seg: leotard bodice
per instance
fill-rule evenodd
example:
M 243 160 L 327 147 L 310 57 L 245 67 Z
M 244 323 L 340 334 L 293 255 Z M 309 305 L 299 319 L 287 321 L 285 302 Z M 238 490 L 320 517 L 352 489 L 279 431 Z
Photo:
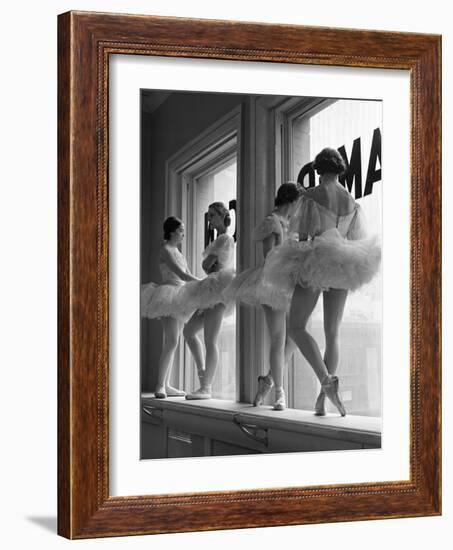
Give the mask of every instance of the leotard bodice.
M 162 279 L 162 284 L 170 284 L 180 286 L 186 283 L 168 266 L 166 262 L 161 260 L 159 263 L 159 267 Z M 187 263 L 185 258 L 178 248 L 166 245 L 164 245 L 166 249 L 171 255 L 175 262 L 184 272 L 188 271 Z
M 364 216 L 361 207 L 356 201 L 353 208 L 350 212 L 341 215 L 330 209 L 322 205 L 312 198 L 305 195 L 301 197 L 300 202 L 295 214 L 291 219 L 289 226 L 289 231 L 298 233 L 300 238 L 313 238 L 322 234 L 331 229 L 337 229 L 341 236 L 350 240 L 356 240 L 365 238 L 366 234 L 366 226 Z
M 252 237 L 255 242 L 263 241 L 268 237 L 273 234 L 276 236 L 276 240 L 275 244 L 278 245 L 282 243 L 286 239 L 288 235 L 289 223 L 274 212 L 262 219 L 262 221 L 254 229 Z
M 225 233 L 218 236 L 211 244 L 207 246 L 203 253 L 203 258 L 210 256 L 216 256 L 217 260 L 214 269 L 211 271 L 218 271 L 231 268 L 234 262 L 234 252 L 235 244 L 232 236 Z

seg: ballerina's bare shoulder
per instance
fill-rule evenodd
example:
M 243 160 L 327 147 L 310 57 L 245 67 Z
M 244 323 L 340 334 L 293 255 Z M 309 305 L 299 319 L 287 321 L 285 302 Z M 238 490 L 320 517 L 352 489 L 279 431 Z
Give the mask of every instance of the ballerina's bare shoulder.
M 331 186 L 320 185 L 306 190 L 305 196 L 315 201 L 320 206 L 333 213 L 338 216 L 345 216 L 353 212 L 356 204 L 354 199 L 348 191 L 339 184 Z

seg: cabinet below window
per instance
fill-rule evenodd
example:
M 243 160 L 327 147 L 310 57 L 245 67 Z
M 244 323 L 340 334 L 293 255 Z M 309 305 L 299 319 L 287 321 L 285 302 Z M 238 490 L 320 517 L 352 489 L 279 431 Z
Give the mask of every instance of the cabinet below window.
M 314 417 L 313 412 L 290 409 L 283 411 L 273 411 L 268 407 L 256 408 L 248 404 L 218 400 L 200 401 L 187 401 L 181 398 L 157 399 L 151 394 L 142 394 L 141 418 L 141 459 L 236 455 L 249 454 L 292 452 L 367 449 L 381 448 L 381 419 L 372 417 L 326 415 L 325 417 Z

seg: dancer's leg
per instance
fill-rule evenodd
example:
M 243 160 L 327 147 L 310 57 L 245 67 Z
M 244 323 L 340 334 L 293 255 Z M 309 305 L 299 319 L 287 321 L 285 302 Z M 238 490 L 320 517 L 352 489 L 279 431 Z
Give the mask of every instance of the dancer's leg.
M 198 375 L 200 382 L 204 374 L 204 366 L 203 349 L 201 341 L 197 334 L 202 330 L 203 326 L 204 312 L 195 312 L 184 327 L 183 334 L 186 341 L 193 356 L 197 370 Z
M 165 382 L 165 391 L 168 397 L 182 397 L 186 395 L 185 391 L 184 391 L 172 386 L 170 382 L 171 378 L 172 368 L 170 367 L 167 371 Z M 177 329 L 178 339 L 178 343 L 183 327 L 183 320 L 177 320 L 178 324 Z M 173 358 L 171 362 L 172 367 L 174 360 L 174 352 L 173 354 Z M 176 347 L 175 350 L 176 352 Z
M 285 333 L 286 335 L 284 352 L 285 358 L 285 365 L 287 365 L 292 358 L 297 348 L 297 346 L 289 334 L 289 316 L 285 314 Z
M 220 331 L 225 310 L 225 304 L 218 304 L 215 307 L 205 310 L 204 325 L 204 337 L 206 349 L 206 368 L 202 386 L 210 388 L 217 369 L 219 356 L 218 345 L 218 336 Z
M 338 367 L 339 359 L 339 330 L 345 307 L 348 291 L 341 289 L 331 289 L 323 293 L 324 324 L 324 328 L 326 345 L 324 357 L 324 361 L 328 370 L 329 374 L 335 374 Z
M 284 352 L 285 336 L 285 312 L 273 309 L 263 304 L 263 309 L 268 329 L 270 342 L 269 357 L 270 373 L 276 386 L 279 387 L 283 386 L 283 372 L 285 356 Z
M 322 382 L 328 373 L 326 366 L 323 360 L 317 343 L 314 338 L 310 335 L 306 329 L 307 323 L 315 307 L 319 297 L 320 292 L 309 288 L 304 288 L 299 285 L 297 285 L 292 298 L 289 320 L 289 334 L 313 369 L 318 379 Z
M 219 355 L 217 342 L 225 308 L 224 304 L 219 304 L 216 306 L 203 311 L 203 315 L 204 337 L 206 349 L 206 367 L 202 379 L 200 379 L 201 385 L 199 389 L 191 393 L 186 395 L 186 399 L 190 400 L 211 399 L 212 382 L 214 378 L 218 364 Z
M 285 311 L 275 310 L 263 304 L 263 306 L 270 339 L 269 359 L 270 367 L 270 374 L 275 385 L 275 395 L 274 410 L 284 410 L 286 407 L 286 399 L 283 386 L 283 371 L 285 363 L 286 318 Z M 269 385 L 264 384 L 259 382 L 259 393 L 264 393 L 262 389 L 270 389 Z M 265 396 L 264 394 L 259 396 L 262 400 Z M 257 395 L 255 401 L 259 400 Z
M 276 392 L 282 395 L 282 402 L 286 401 L 283 390 L 284 368 L 289 362 L 297 348 L 297 346 L 288 334 L 289 320 L 288 315 L 283 312 L 277 312 L 267 306 L 263 305 L 263 308 L 270 336 L 270 369 L 266 376 L 260 375 L 258 378 L 258 389 L 253 404 L 256 406 L 261 405 L 273 386 L 275 380 Z M 283 354 L 283 362 L 278 355 L 281 351 L 281 339 L 284 339 Z M 281 364 L 281 369 L 277 366 Z
M 339 362 L 339 329 L 343 316 L 348 291 L 341 289 L 331 289 L 323 293 L 324 327 L 326 347 L 325 346 L 324 360 L 328 371 L 332 376 L 336 372 Z M 325 392 L 321 389 L 315 405 L 315 413 L 320 416 L 325 415 Z
M 158 378 L 155 393 L 163 397 L 166 397 L 165 388 L 165 384 L 173 363 L 174 353 L 177 347 L 181 328 L 181 323 L 176 318 L 167 317 L 162 318 L 163 334 L 163 345 L 158 366 Z
M 327 396 L 337 408 L 343 417 L 346 413 L 338 393 L 338 378 L 329 374 L 326 366 L 323 360 L 318 346 L 315 340 L 306 330 L 306 325 L 313 311 L 319 296 L 319 291 L 315 291 L 297 286 L 292 299 L 290 315 L 290 335 L 312 367 L 321 384 L 323 389 Z

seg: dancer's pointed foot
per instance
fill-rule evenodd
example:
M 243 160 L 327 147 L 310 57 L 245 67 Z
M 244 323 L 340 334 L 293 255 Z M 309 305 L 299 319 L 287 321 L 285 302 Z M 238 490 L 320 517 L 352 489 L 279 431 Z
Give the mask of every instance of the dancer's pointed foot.
M 258 390 L 254 399 L 253 404 L 255 407 L 263 404 L 265 397 L 267 396 L 274 384 L 271 374 L 264 376 L 262 375 L 258 377 Z
M 317 416 L 325 416 L 326 414 L 325 403 L 325 399 L 326 395 L 323 390 L 321 390 L 316 401 L 314 414 Z
M 155 398 L 163 399 L 168 397 L 164 386 L 157 386 L 154 393 Z
M 211 387 L 206 386 L 202 386 L 197 390 L 190 393 L 185 396 L 186 400 L 200 400 L 211 399 Z
M 322 390 L 336 407 L 342 416 L 346 416 L 346 411 L 344 406 L 339 396 L 338 389 L 339 391 L 339 381 L 337 376 L 331 375 L 327 375 L 324 379 L 322 383 Z
M 184 397 L 186 394 L 186 392 L 173 387 L 168 385 L 167 387 L 166 385 L 165 391 L 167 395 L 167 397 Z
M 280 388 L 276 388 L 275 393 L 275 399 L 276 399 L 274 403 L 273 410 L 280 411 L 285 410 L 286 408 L 286 398 L 284 390 L 281 386 Z

